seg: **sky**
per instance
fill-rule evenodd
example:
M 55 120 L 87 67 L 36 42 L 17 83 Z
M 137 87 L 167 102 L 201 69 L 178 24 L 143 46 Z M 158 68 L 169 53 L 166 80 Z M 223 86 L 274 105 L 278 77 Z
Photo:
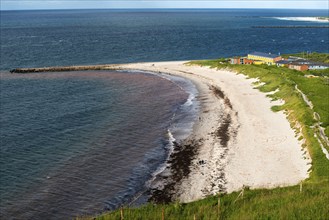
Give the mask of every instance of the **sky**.
M 105 9 L 134 8 L 276 8 L 289 9 L 293 8 L 300 9 L 329 9 L 329 1 L 327 0 L 270 0 L 218 0 L 205 1 L 199 0 L 126 0 L 115 0 L 117 1 L 109 0 L 1 0 L 1 10 L 21 10 L 44 9 Z

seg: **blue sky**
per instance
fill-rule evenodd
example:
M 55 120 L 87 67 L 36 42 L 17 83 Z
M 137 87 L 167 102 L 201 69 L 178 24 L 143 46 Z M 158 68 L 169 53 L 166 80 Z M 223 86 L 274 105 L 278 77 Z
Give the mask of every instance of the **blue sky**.
M 261 0 L 263 1 L 255 0 L 230 0 L 232 1 L 222 0 L 203 1 L 197 0 L 188 1 L 176 0 L 147 0 L 149 1 L 141 0 L 120 0 L 116 1 L 108 0 L 1 0 L 1 10 L 18 10 L 41 9 L 84 9 L 127 8 L 285 8 L 308 9 L 329 9 L 329 1 L 317 0 Z

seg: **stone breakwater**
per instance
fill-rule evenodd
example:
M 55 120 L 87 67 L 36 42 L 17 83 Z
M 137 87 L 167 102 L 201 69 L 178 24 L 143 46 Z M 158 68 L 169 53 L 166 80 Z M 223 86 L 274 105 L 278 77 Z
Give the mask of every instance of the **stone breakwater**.
M 26 73 L 45 72 L 61 72 L 74 71 L 93 70 L 117 70 L 122 69 L 118 66 L 120 65 L 111 64 L 108 64 L 104 65 L 94 65 L 74 66 L 60 66 L 50 67 L 30 68 L 18 68 L 12 69 L 11 68 L 10 73 Z

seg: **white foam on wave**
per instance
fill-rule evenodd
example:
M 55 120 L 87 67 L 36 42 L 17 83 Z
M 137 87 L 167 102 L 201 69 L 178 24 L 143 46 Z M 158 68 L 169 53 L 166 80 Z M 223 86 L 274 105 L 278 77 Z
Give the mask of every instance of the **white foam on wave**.
M 188 98 L 187 101 L 182 105 L 185 106 L 189 106 L 193 105 L 193 100 L 195 99 L 195 95 L 192 93 L 190 93 Z
M 157 175 L 163 172 L 166 168 L 166 166 L 171 154 L 173 153 L 174 149 L 174 144 L 176 140 L 170 130 L 168 128 L 167 133 L 169 142 L 167 146 L 166 147 L 168 151 L 167 157 L 164 163 L 158 167 L 158 169 L 152 174 L 152 178 L 153 179 L 149 180 L 149 183 L 153 182 Z
M 317 17 L 272 17 L 279 20 L 295 21 L 305 21 L 314 22 L 329 23 L 329 20 L 321 19 Z

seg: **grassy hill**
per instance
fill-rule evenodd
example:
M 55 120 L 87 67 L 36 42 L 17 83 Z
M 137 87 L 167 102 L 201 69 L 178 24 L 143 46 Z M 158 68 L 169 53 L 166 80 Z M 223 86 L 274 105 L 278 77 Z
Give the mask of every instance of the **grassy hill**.
M 138 208 L 125 208 L 97 216 L 96 219 L 136 219 L 234 219 L 329 219 L 329 161 L 325 156 L 321 149 L 320 143 L 329 151 L 328 145 L 322 140 L 317 138 L 319 131 L 318 122 L 325 130 L 325 135 L 329 137 L 329 80 L 325 71 L 317 72 L 318 77 L 307 77 L 314 72 L 301 72 L 282 67 L 259 65 L 233 65 L 226 63 L 224 59 L 191 62 L 190 65 L 201 65 L 213 68 L 223 68 L 232 70 L 252 78 L 258 78 L 263 84 L 257 88 L 263 92 L 277 91 L 272 95 L 268 96 L 273 99 L 283 99 L 286 104 L 279 106 L 273 106 L 272 111 L 284 111 L 291 125 L 295 130 L 298 137 L 305 140 L 303 147 L 307 147 L 312 159 L 311 177 L 297 186 L 269 189 L 260 189 L 254 190 L 246 189 L 228 194 L 222 194 L 194 202 L 185 204 L 175 203 L 165 205 L 147 204 Z M 329 54 L 312 53 L 313 59 L 317 61 L 329 62 Z M 303 92 L 314 105 L 313 109 L 306 104 L 301 94 L 296 90 L 296 86 Z M 314 117 L 314 111 L 320 115 L 320 122 Z

